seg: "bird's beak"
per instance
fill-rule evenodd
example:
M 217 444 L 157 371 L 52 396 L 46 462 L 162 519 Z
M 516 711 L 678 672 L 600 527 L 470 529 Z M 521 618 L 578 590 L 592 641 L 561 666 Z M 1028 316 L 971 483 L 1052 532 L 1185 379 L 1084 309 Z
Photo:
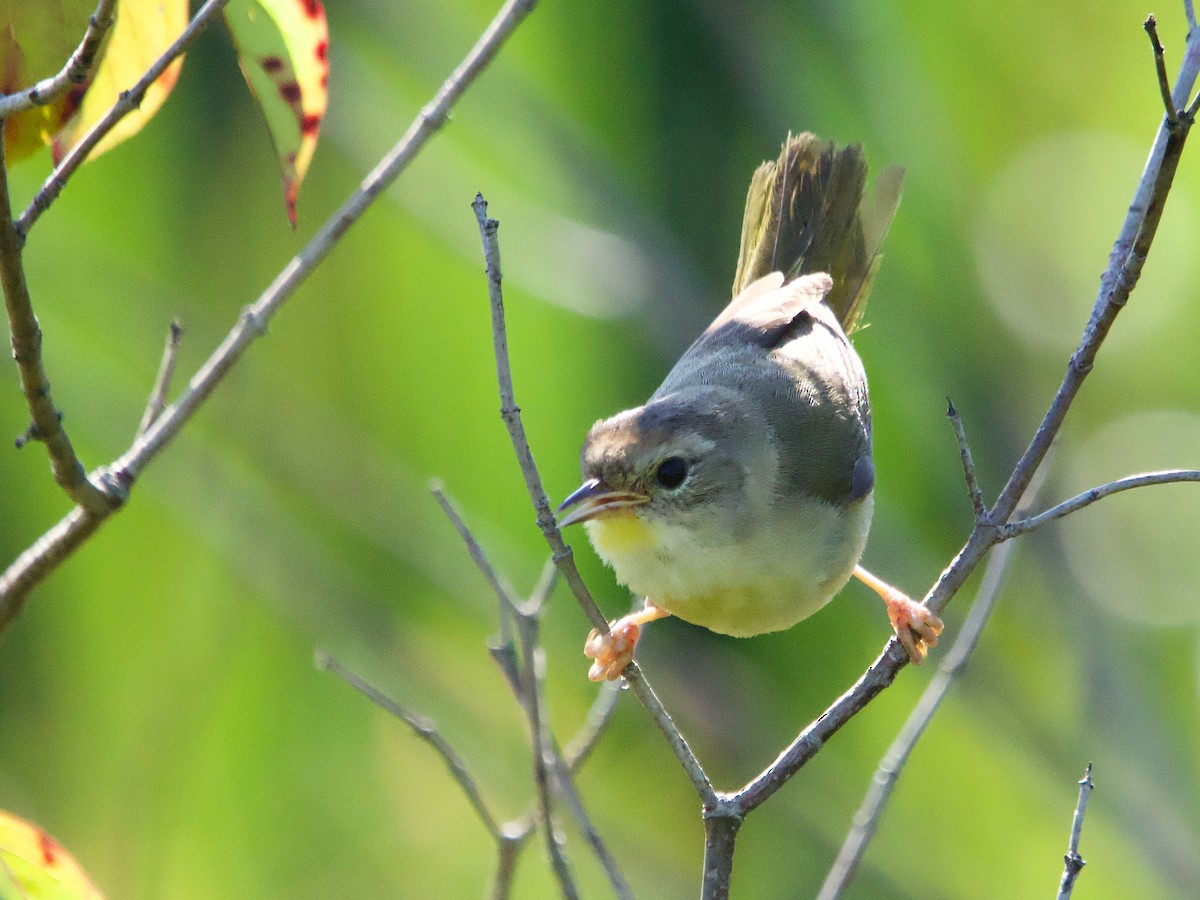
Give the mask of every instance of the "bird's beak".
M 592 478 L 586 481 L 556 509 L 559 514 L 568 509 L 572 510 L 557 521 L 560 528 L 579 523 L 601 516 L 648 503 L 650 499 L 648 495 L 640 492 L 614 489 L 599 479 Z

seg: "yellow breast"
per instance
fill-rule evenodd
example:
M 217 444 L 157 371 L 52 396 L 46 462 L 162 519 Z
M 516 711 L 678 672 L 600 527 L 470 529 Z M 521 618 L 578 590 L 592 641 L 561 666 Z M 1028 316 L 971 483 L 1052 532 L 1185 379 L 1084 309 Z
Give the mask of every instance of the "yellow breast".
M 619 582 L 680 618 L 721 633 L 744 636 L 787 628 L 818 610 L 845 583 L 862 553 L 872 507 L 869 499 L 845 509 L 822 504 L 807 506 L 795 518 L 736 542 L 726 529 L 693 529 L 630 509 L 598 517 L 586 523 L 589 537 L 599 556 L 613 568 Z

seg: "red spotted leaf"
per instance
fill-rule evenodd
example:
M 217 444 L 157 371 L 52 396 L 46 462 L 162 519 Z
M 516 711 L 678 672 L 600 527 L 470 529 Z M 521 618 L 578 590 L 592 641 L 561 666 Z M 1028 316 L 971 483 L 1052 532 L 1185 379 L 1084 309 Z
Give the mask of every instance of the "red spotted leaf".
M 328 61 L 328 31 L 324 9 L 319 0 L 231 0 L 224 12 L 244 75 L 263 113 L 280 163 L 287 214 L 294 228 L 298 192 L 315 150 L 319 130 L 327 105 Z
M 37 898 L 41 900 L 103 900 L 103 896 L 71 854 L 49 834 L 33 824 L 8 813 L 0 811 L 0 898 Z

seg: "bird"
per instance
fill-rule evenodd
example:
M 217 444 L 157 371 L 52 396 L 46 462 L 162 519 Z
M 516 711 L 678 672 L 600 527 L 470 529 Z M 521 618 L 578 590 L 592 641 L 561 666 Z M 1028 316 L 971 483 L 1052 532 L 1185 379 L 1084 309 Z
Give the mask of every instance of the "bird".
M 913 664 L 922 662 L 944 627 L 937 615 L 859 565 L 870 528 L 875 480 L 869 395 L 862 363 L 847 336 L 858 327 L 880 258 L 879 249 L 899 203 L 904 170 L 891 166 L 875 177 L 873 196 L 866 195 L 867 166 L 861 144 L 843 146 L 808 132 L 787 136 L 777 159 L 757 167 L 748 192 L 731 302 L 691 345 L 645 403 L 594 423 L 581 450 L 582 484 L 557 507 L 559 528 L 583 523 L 593 547 L 621 583 L 645 599 L 643 607 L 589 634 L 584 647 L 593 681 L 618 679 L 630 662 L 644 625 L 669 614 L 718 633 L 742 637 L 787 629 L 821 609 L 854 575 L 883 598 L 892 627 Z

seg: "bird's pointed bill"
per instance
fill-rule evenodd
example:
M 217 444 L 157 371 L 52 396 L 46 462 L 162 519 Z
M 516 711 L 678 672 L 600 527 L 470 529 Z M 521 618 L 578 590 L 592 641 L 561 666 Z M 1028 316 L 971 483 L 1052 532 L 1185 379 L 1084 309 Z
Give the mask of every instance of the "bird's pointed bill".
M 569 510 L 557 523 L 560 528 L 579 523 L 604 515 L 646 504 L 650 498 L 644 493 L 634 491 L 614 489 L 599 479 L 589 479 L 563 501 L 556 511 L 560 514 Z

